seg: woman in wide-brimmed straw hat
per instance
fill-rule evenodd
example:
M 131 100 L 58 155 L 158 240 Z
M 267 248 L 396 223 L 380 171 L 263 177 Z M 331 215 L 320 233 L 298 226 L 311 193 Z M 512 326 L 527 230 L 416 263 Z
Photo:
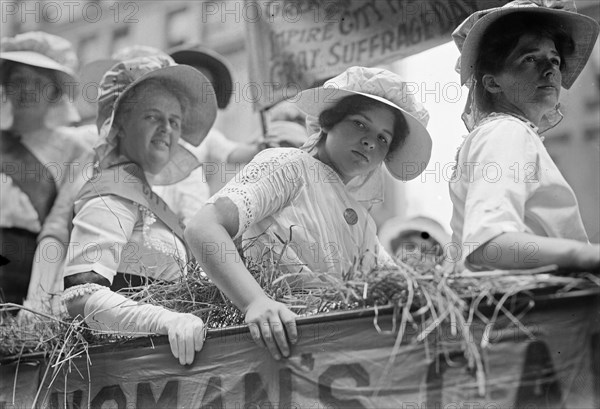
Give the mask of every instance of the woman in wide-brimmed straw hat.
M 575 195 L 546 150 L 541 133 L 557 124 L 562 117 L 558 104 L 561 87 L 570 88 L 586 64 L 598 35 L 599 27 L 595 20 L 577 13 L 572 1 L 536 1 L 518 0 L 497 8 L 477 12 L 465 20 L 452 34 L 461 52 L 460 63 L 461 82 L 470 86 L 469 99 L 462 118 L 470 132 L 459 150 L 456 169 L 450 187 L 454 210 L 452 219 L 453 239 L 460 247 L 459 257 L 468 269 L 522 269 L 554 264 L 562 268 L 581 270 L 597 270 L 600 266 L 600 247 L 588 243 Z
M 0 185 L 0 248 L 10 263 L 0 266 L 0 299 L 21 304 L 27 293 L 38 240 L 47 236 L 56 236 L 66 241 L 64 233 L 67 227 L 45 222 L 57 209 L 56 204 L 70 184 L 72 176 L 81 173 L 83 155 L 91 152 L 91 144 L 74 129 L 63 127 L 77 121 L 79 117 L 72 103 L 78 83 L 75 73 L 78 61 L 70 42 L 60 37 L 42 32 L 30 32 L 2 39 L 0 45 L 0 74 L 2 94 L 2 115 L 0 145 L 0 161 L 2 175 Z
M 278 141 L 269 138 L 262 143 L 258 140 L 248 143 L 237 142 L 229 138 L 213 126 L 200 146 L 186 145 L 187 149 L 191 151 L 203 165 L 194 170 L 189 177 L 176 184 L 156 186 L 152 189 L 161 196 L 178 216 L 187 221 L 197 212 L 211 195 L 210 189 L 211 179 L 219 176 L 222 168 L 227 164 L 246 164 L 261 150 Z M 170 55 L 156 48 L 142 45 L 131 45 L 118 50 L 108 59 L 102 59 L 90 62 L 83 67 L 81 75 L 84 83 L 98 83 L 103 74 L 117 62 L 134 58 L 153 56 L 160 56 L 171 59 L 178 64 L 191 66 L 203 73 L 211 83 L 215 92 L 218 108 L 225 108 L 229 102 L 233 85 L 228 63 L 216 53 L 198 46 L 178 47 Z M 218 171 L 213 175 L 204 173 L 207 168 Z
M 270 252 L 277 258 L 281 256 L 278 266 L 288 274 L 290 285 L 304 285 L 311 272 L 325 279 L 328 274 L 340 276 L 351 269 L 369 271 L 377 265 L 392 262 L 391 258 L 380 246 L 376 236 L 376 226 L 368 211 L 370 204 L 381 199 L 382 163 L 397 179 L 406 180 L 416 177 L 430 159 L 431 139 L 425 127 L 428 118 L 427 111 L 407 93 L 406 83 L 393 72 L 376 68 L 352 67 L 320 87 L 302 92 L 296 100 L 297 106 L 309 116 L 310 129 L 314 132 L 302 148 L 274 148 L 263 151 L 217 194 L 213 196 L 188 225 L 185 234 L 191 249 L 207 273 L 244 313 L 252 336 L 257 344 L 266 345 L 276 359 L 290 354 L 288 340 L 293 343 L 296 338 L 295 315 L 283 305 L 268 298 L 241 261 L 224 255 L 235 248 L 233 239 L 254 237 L 254 246 L 245 249 L 245 257 L 259 259 Z M 216 252 L 213 243 L 220 243 Z
M 177 218 L 166 204 L 150 189 L 153 184 L 171 184 L 183 179 L 200 163 L 180 142 L 180 138 L 197 147 L 204 138 L 215 120 L 217 107 L 209 82 L 201 73 L 191 67 L 176 65 L 169 57 L 155 56 L 129 60 L 119 63 L 106 73 L 101 81 L 97 122 L 100 128 L 100 142 L 96 149 L 98 162 L 94 176 L 81 190 L 75 202 L 75 214 L 64 276 L 65 289 L 63 299 L 71 316 L 81 315 L 92 329 L 131 334 L 168 334 L 172 351 L 182 364 L 192 363 L 194 353 L 203 346 L 203 321 L 196 316 L 172 312 L 157 306 L 136 303 L 113 291 L 125 286 L 138 285 L 148 280 L 177 280 L 185 271 L 187 258 L 182 229 Z M 90 258 L 90 242 L 96 255 Z

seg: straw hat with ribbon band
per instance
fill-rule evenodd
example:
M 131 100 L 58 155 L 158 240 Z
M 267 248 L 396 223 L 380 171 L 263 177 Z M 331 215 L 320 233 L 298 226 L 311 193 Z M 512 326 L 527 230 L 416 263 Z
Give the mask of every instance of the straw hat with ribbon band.
M 213 76 L 212 81 L 216 94 L 218 108 L 223 109 L 228 105 L 233 91 L 233 82 L 230 65 L 224 57 L 214 51 L 199 45 L 184 45 L 170 51 L 171 57 L 179 64 L 183 64 L 192 66 L 198 69 L 206 69 Z
M 105 73 L 118 63 L 122 61 L 143 57 L 160 56 L 171 61 L 171 65 L 176 65 L 175 61 L 167 54 L 155 47 L 140 45 L 130 45 L 122 48 L 113 53 L 110 58 L 95 60 L 83 65 L 79 74 L 82 83 L 86 90 L 85 99 L 78 99 L 76 102 L 80 111 L 93 113 L 94 117 L 97 111 L 95 104 L 97 96 L 92 95 L 90 90 L 98 89 L 98 86 Z
M 124 47 L 113 53 L 109 59 L 101 59 L 92 61 L 86 64 L 81 68 L 80 77 L 83 84 L 99 84 L 105 73 L 118 63 L 122 61 L 144 57 L 159 56 L 167 59 L 171 58 L 168 55 L 159 49 L 150 46 L 136 45 Z M 175 61 L 171 59 L 171 64 L 171 65 L 175 65 Z
M 476 112 L 470 112 L 471 106 L 476 109 L 473 99 L 474 79 L 475 69 L 484 36 L 487 30 L 495 21 L 514 13 L 529 13 L 544 16 L 556 22 L 557 26 L 566 31 L 572 38 L 575 48 L 570 55 L 561 56 L 565 66 L 561 71 L 562 75 L 562 86 L 567 89 L 571 87 L 583 69 L 592 51 L 599 32 L 599 25 L 594 19 L 577 13 L 573 0 L 515 0 L 501 7 L 478 11 L 474 13 L 458 26 L 452 35 L 453 39 L 461 53 L 457 66 L 457 70 L 460 74 L 462 85 L 467 84 L 471 89 L 465 113 L 467 121 L 471 120 L 467 127 L 473 126 L 478 122 Z M 545 124 L 540 125 L 541 132 L 557 124 L 562 117 L 559 112 L 551 112 L 545 119 Z
M 78 121 L 80 118 L 71 101 L 75 98 L 78 92 L 79 80 L 76 74 L 78 66 L 78 58 L 70 42 L 62 37 L 38 31 L 19 34 L 13 37 L 2 38 L 0 42 L 0 62 L 9 61 L 55 71 L 57 76 L 58 84 L 62 93 L 60 103 L 54 105 L 50 116 L 63 118 L 64 124 Z M 75 95 L 66 95 L 67 91 L 74 92 Z M 57 123 L 57 125 L 63 125 L 63 123 Z
M 404 143 L 393 152 L 389 152 L 384 162 L 391 175 L 400 180 L 411 180 L 418 176 L 426 167 L 430 158 L 432 146 L 431 138 L 426 128 L 429 117 L 428 113 L 425 109 L 408 91 L 406 82 L 397 74 L 381 68 L 351 67 L 341 74 L 325 82 L 323 86 L 303 91 L 294 98 L 299 108 L 309 116 L 308 123 L 313 123 L 309 131 L 317 130 L 314 124 L 316 119 L 324 111 L 334 107 L 343 98 L 354 95 L 360 95 L 380 102 L 401 112 L 408 124 L 409 132 Z M 305 147 L 315 142 L 315 138 L 320 138 L 318 134 L 310 137 Z
M 208 79 L 197 70 L 188 66 L 174 65 L 171 59 L 159 56 L 132 59 L 118 63 L 105 74 L 100 83 L 100 94 L 98 100 L 98 113 L 97 122 L 100 132 L 100 144 L 95 148 L 102 168 L 126 162 L 127 158 L 119 157 L 117 151 L 118 141 L 117 134 L 119 130 L 114 125 L 115 114 L 124 98 L 133 87 L 150 79 L 166 79 L 178 85 L 179 91 L 185 93 L 188 100 L 182 121 L 181 140 L 195 146 L 199 145 L 205 137 L 215 121 L 217 109 L 215 97 Z M 191 171 L 200 165 L 198 159 L 181 142 L 167 165 L 158 175 L 151 178 L 154 185 L 166 185 L 178 182 L 188 176 Z

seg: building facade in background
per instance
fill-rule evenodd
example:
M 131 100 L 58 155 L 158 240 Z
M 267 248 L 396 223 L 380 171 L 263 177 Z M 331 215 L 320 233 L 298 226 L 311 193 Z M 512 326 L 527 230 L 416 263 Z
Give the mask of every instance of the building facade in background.
M 1 1 L 2 22 L 0 32 L 4 36 L 32 30 L 42 30 L 67 38 L 75 45 L 82 65 L 97 59 L 107 58 L 116 50 L 128 45 L 139 44 L 166 50 L 189 43 L 198 43 L 213 49 L 227 58 L 233 68 L 234 92 L 229 106 L 220 112 L 215 126 L 232 140 L 247 141 L 258 136 L 261 128 L 260 114 L 253 109 L 251 84 L 248 75 L 248 53 L 254 52 L 246 47 L 245 21 L 250 21 L 255 17 L 243 1 L 170 0 L 156 1 L 94 0 L 66 1 Z M 563 90 L 562 103 L 566 118 L 559 126 L 547 133 L 545 144 L 577 195 L 585 225 L 591 241 L 600 243 L 600 52 L 598 43 L 590 62 L 571 90 Z M 401 206 L 411 198 L 398 199 L 404 191 L 401 184 L 387 197 L 391 199 L 376 219 L 380 223 L 387 217 L 406 214 Z M 600 3 L 596 0 L 576 0 L 580 12 L 600 20 Z M 444 69 L 433 51 L 426 69 Z M 447 195 L 447 184 L 439 183 L 439 195 Z M 459 135 L 465 131 L 457 125 L 457 129 L 447 129 L 448 133 Z M 454 78 L 454 63 L 450 61 L 448 78 Z M 94 89 L 87 88 L 86 98 L 94 98 Z M 230 174 L 223 175 L 223 183 L 235 173 L 233 168 Z M 449 225 L 444 215 L 439 221 L 444 225 Z M 446 136 L 433 134 L 435 148 L 436 139 Z M 449 214 L 448 209 L 444 209 L 443 214 Z M 403 62 L 410 64 L 410 57 Z

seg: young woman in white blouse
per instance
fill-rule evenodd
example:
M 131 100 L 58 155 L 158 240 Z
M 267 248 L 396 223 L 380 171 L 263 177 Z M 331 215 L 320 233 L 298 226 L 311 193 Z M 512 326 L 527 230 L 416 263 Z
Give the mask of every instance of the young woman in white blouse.
M 406 91 L 405 83 L 396 74 L 377 68 L 352 67 L 320 87 L 302 92 L 297 101 L 299 108 L 309 115 L 308 122 L 314 132 L 302 148 L 276 148 L 263 151 L 217 194 L 213 196 L 188 225 L 185 234 L 192 252 L 210 277 L 243 312 L 255 343 L 267 347 L 276 360 L 291 353 L 288 341 L 294 343 L 297 336 L 294 314 L 282 304 L 269 299 L 235 253 L 234 238 L 257 238 L 247 250 L 244 256 L 259 259 L 270 250 L 278 257 L 283 254 L 279 265 L 287 274 L 310 272 L 324 276 L 329 274 L 339 276 L 353 268 L 369 271 L 376 265 L 392 261 L 377 241 L 375 224 L 368 212 L 370 205 L 382 198 L 382 162 L 397 179 L 408 180 L 416 177 L 428 162 L 431 150 L 431 139 L 425 127 L 429 114 Z M 285 249 L 281 240 L 289 241 Z
M 455 211 L 451 222 L 454 242 L 460 246 L 459 256 L 470 270 L 509 269 L 525 269 L 557 264 L 560 268 L 594 271 L 600 269 L 600 246 L 589 244 L 574 193 L 547 152 L 540 134 L 558 123 L 562 117 L 557 107 L 561 87 L 570 88 L 588 60 L 598 34 L 598 22 L 575 12 L 573 1 L 544 2 L 554 7 L 537 6 L 542 2 L 514 1 L 502 7 L 476 12 L 458 27 L 453 36 L 461 52 L 460 67 L 461 83 L 470 82 L 470 95 L 463 118 L 470 133 L 459 150 L 455 173 L 449 187 Z

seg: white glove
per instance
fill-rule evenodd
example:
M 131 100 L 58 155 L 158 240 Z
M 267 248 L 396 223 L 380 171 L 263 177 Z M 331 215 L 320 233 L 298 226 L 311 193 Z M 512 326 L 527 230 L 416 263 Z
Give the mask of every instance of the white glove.
M 84 310 L 85 320 L 89 327 L 94 330 L 128 336 L 137 336 L 155 334 L 168 335 L 172 353 L 182 365 L 192 363 L 194 358 L 194 352 L 202 349 L 205 336 L 203 320 L 191 314 L 171 312 L 161 307 L 148 304 L 139 304 L 107 288 L 103 288 L 91 294 L 85 304 Z

